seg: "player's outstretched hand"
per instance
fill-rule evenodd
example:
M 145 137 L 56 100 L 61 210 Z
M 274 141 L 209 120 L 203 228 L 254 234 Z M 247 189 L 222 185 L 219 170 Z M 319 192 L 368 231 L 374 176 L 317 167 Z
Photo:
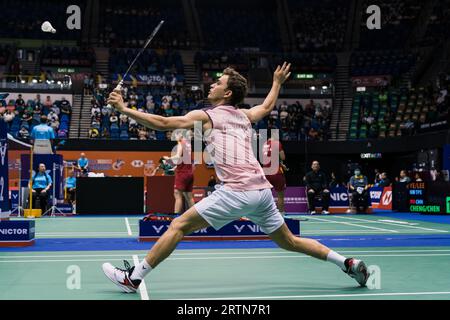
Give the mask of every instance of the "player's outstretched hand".
M 274 82 L 276 82 L 280 84 L 281 85 L 288 79 L 291 74 L 290 70 L 291 64 L 291 63 L 284 62 L 282 66 L 277 66 L 277 67 L 274 73 Z
M 123 98 L 119 92 L 115 91 L 114 91 L 112 92 L 111 92 L 107 100 L 107 103 L 113 106 L 117 111 L 121 112 L 125 109 L 125 105 L 123 99 Z

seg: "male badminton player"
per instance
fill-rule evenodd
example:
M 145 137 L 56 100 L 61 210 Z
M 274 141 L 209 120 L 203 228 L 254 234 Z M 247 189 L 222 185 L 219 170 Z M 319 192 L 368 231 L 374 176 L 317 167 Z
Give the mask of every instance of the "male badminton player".
M 207 147 L 215 149 L 210 154 L 215 166 L 216 172 L 224 186 L 190 208 L 182 215 L 172 221 L 168 229 L 153 246 L 143 261 L 133 267 L 125 260 L 125 269 L 116 268 L 109 263 L 104 263 L 102 267 L 106 276 L 125 292 L 136 292 L 143 278 L 172 253 L 183 237 L 197 230 L 210 227 L 218 229 L 244 215 L 258 225 L 277 245 L 286 250 L 303 253 L 322 260 L 334 263 L 362 286 L 366 284 L 368 277 L 367 269 L 363 261 L 352 258 L 347 258 L 331 250 L 315 240 L 294 236 L 288 228 L 274 202 L 271 191 L 272 186 L 265 177 L 263 169 L 254 156 L 251 145 L 252 133 L 251 123 L 257 122 L 270 114 L 276 102 L 282 85 L 290 76 L 290 65 L 285 62 L 282 66 L 278 66 L 274 73 L 272 88 L 262 104 L 246 110 L 234 107 L 243 100 L 247 90 L 247 80 L 232 68 L 225 69 L 222 76 L 211 86 L 208 97 L 213 107 L 209 109 L 192 111 L 184 116 L 166 117 L 149 114 L 126 108 L 120 93 L 112 92 L 107 101 L 118 110 L 145 126 L 155 130 L 173 130 L 178 128 L 193 129 L 194 123 L 202 122 Z M 235 165 L 236 160 L 240 161 L 239 165 Z

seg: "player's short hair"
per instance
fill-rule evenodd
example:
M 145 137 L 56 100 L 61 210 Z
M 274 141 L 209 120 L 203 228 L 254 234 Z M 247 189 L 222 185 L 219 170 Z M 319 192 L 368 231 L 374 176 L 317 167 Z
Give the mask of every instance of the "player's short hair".
M 223 75 L 228 75 L 228 80 L 227 85 L 228 89 L 232 91 L 232 95 L 229 101 L 230 104 L 234 106 L 242 102 L 243 102 L 248 90 L 247 81 L 244 77 L 231 67 L 229 67 L 223 70 Z

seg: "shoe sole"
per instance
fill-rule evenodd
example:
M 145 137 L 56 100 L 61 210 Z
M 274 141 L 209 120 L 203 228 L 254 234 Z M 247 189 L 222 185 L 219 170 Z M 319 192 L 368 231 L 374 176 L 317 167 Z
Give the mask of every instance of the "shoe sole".
M 354 279 L 361 285 L 359 286 L 365 287 L 368 279 L 369 277 L 367 268 L 364 262 L 362 261 L 361 260 L 357 266 L 358 274 L 359 275 L 364 275 L 364 273 L 365 273 L 365 278 L 361 280 L 359 276 L 355 278 Z M 362 271 L 366 271 L 364 272 Z
M 113 278 L 109 275 L 109 273 L 105 271 L 105 267 L 103 266 L 102 265 L 102 269 L 105 275 L 109 280 L 115 284 L 126 293 L 136 293 L 137 290 L 131 288 L 127 286 L 123 285 L 118 282 Z

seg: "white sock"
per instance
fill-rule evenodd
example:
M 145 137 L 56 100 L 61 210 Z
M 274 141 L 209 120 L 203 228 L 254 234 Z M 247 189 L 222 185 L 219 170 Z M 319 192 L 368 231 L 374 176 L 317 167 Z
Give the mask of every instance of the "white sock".
M 327 261 L 331 262 L 335 264 L 341 268 L 341 269 L 346 270 L 345 262 L 346 258 L 332 250 L 331 249 L 329 253 L 327 256 Z
M 147 263 L 146 259 L 143 259 L 143 261 L 136 265 L 134 270 L 130 277 L 131 280 L 142 280 L 152 269 L 152 267 Z

